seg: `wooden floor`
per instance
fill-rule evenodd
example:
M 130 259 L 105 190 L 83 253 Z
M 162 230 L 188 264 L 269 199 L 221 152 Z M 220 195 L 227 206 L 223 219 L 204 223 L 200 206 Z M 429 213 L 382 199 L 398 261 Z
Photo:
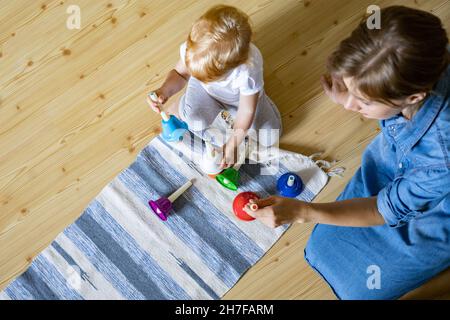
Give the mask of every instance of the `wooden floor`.
M 159 0 L 149 1 L 95 0 L 59 1 L 0 0 L 0 288 L 4 288 L 8 283 L 26 269 L 29 264 L 64 228 L 75 220 L 102 188 L 133 161 L 138 153 L 159 131 L 159 117 L 145 105 L 145 93 L 158 87 L 179 56 L 178 47 L 185 38 L 194 19 L 210 6 L 220 2 L 208 0 Z M 337 159 L 338 164 L 347 168 L 345 179 L 333 178 L 316 201 L 331 201 L 337 196 L 359 165 L 361 153 L 379 131 L 377 124 L 332 104 L 322 93 L 319 82 L 327 56 L 339 42 L 351 32 L 370 4 L 388 5 L 402 4 L 434 12 L 450 27 L 450 4 L 448 0 L 408 0 L 391 1 L 363 0 L 254 0 L 242 1 L 220 1 L 238 6 L 251 16 L 255 33 L 254 41 L 264 55 L 266 90 L 278 106 L 283 116 L 284 134 L 281 140 L 281 147 L 306 154 L 322 151 L 328 160 Z M 229 299 L 334 299 L 333 293 L 304 261 L 303 249 L 311 231 L 312 225 L 296 225 L 291 228 L 260 262 L 255 265 L 225 297 Z M 66 29 L 67 6 L 75 3 L 81 7 L 81 30 Z

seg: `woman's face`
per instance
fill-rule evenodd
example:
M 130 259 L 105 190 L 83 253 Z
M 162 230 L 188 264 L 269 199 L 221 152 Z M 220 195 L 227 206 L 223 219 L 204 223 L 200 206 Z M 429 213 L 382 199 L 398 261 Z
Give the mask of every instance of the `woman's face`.
M 348 110 L 361 113 L 364 117 L 372 119 L 376 119 L 381 120 L 390 118 L 402 112 L 402 108 L 397 107 L 392 105 L 392 106 L 375 101 L 372 101 L 364 97 L 354 85 L 352 78 L 345 78 L 344 76 L 343 80 L 348 92 L 348 96 L 347 100 L 344 105 L 344 108 Z M 402 101 L 392 101 L 397 105 L 405 105 L 405 101 L 401 100 Z

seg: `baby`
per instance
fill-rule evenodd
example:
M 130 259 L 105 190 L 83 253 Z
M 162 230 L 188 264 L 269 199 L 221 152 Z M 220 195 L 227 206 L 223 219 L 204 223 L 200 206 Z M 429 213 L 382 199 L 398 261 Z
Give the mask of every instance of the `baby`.
M 195 134 L 203 138 L 203 134 L 211 125 L 219 114 L 223 117 L 224 110 L 230 113 L 233 119 L 233 133 L 228 137 L 223 145 L 223 168 L 229 167 L 235 163 L 238 148 L 247 135 L 258 136 L 257 142 L 266 147 L 270 146 L 278 142 L 281 129 L 281 118 L 278 109 L 264 91 L 263 70 L 263 61 L 261 53 L 255 45 L 251 43 L 252 32 L 248 16 L 237 8 L 223 5 L 219 5 L 211 8 L 194 23 L 187 39 L 180 47 L 180 58 L 174 69 L 169 72 L 162 86 L 155 91 L 159 98 L 158 103 L 148 99 L 147 101 L 155 112 L 160 112 L 158 104 L 165 104 L 169 98 L 187 86 L 185 94 L 167 107 L 165 111 L 180 118 L 188 124 L 190 130 Z

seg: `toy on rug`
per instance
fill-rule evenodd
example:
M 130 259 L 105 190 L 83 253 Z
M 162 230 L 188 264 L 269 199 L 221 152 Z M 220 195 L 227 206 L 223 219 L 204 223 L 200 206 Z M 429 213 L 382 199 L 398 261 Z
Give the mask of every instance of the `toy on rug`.
M 228 189 L 233 191 L 237 191 L 240 176 L 238 171 L 242 163 L 244 163 L 248 153 L 248 144 L 245 145 L 245 152 L 239 152 L 239 159 L 234 166 L 223 170 L 221 167 L 221 163 L 223 155 L 221 150 L 215 149 L 213 145 L 214 141 L 223 141 L 223 135 L 226 135 L 227 130 L 233 129 L 234 122 L 230 113 L 226 110 L 222 110 L 213 122 L 208 131 L 211 135 L 210 137 L 204 140 L 206 145 L 202 155 L 201 164 L 202 171 L 212 178 L 216 180 L 219 184 Z
M 231 167 L 226 169 L 222 172 L 216 176 L 216 180 L 224 187 L 233 191 L 237 190 L 239 186 L 239 179 L 240 177 L 239 170 L 241 166 L 249 156 L 249 146 L 247 140 L 244 145 L 244 150 L 238 151 L 238 160 L 235 165 Z
M 245 212 L 244 209 L 247 205 L 251 199 L 256 200 L 260 199 L 260 197 L 256 194 L 252 192 L 243 192 L 238 194 L 235 198 L 233 202 L 233 211 L 237 218 L 244 221 L 251 221 L 256 219 L 252 217 Z M 249 208 L 253 211 L 259 210 L 257 204 L 252 203 L 254 204 L 250 204 Z
M 239 175 L 238 168 L 234 167 L 228 168 L 224 170 L 221 167 L 222 154 L 217 150 L 208 142 L 206 142 L 206 149 L 202 156 L 201 164 L 201 168 L 203 172 L 207 174 L 210 178 L 217 179 L 215 180 L 224 187 L 231 190 L 236 191 L 238 188 Z
M 221 162 L 223 156 L 221 152 L 215 149 L 213 145 L 209 141 L 205 141 L 205 148 L 202 157 L 200 166 L 203 172 L 207 174 L 209 177 L 214 178 L 224 187 L 233 191 L 236 191 L 238 188 L 238 184 L 240 176 L 238 171 L 241 165 L 239 161 L 232 167 L 228 168 L 224 170 L 221 167 Z M 244 161 L 244 159 L 241 158 L 241 161 Z
M 176 117 L 172 115 L 168 116 L 164 111 L 161 111 L 160 114 L 162 118 L 161 125 L 162 123 L 162 136 L 165 141 L 172 142 L 181 141 L 188 128 L 187 124 Z M 158 102 L 158 95 L 154 92 L 150 92 L 148 95 L 149 98 L 155 102 Z
M 296 197 L 302 192 L 303 188 L 303 183 L 301 179 L 297 174 L 290 172 L 284 174 L 278 179 L 277 184 L 277 190 L 280 195 L 286 197 L 294 198 Z
M 212 178 L 217 178 L 215 177 L 223 171 L 220 165 L 222 160 L 222 154 L 217 150 L 213 146 L 209 141 L 205 141 L 205 149 L 202 155 L 201 163 L 201 167 L 202 171 Z
M 163 197 L 155 201 L 151 200 L 150 199 L 149 204 L 154 213 L 158 216 L 161 220 L 166 221 L 170 211 L 171 211 L 172 207 L 172 203 L 181 195 L 191 186 L 192 186 L 192 181 L 190 180 L 186 182 L 186 183 L 173 193 L 167 198 Z
M 228 189 L 233 191 L 237 191 L 240 175 L 238 170 L 240 166 L 237 169 L 235 165 L 235 167 L 231 167 L 226 169 L 215 177 L 218 182 L 224 187 Z

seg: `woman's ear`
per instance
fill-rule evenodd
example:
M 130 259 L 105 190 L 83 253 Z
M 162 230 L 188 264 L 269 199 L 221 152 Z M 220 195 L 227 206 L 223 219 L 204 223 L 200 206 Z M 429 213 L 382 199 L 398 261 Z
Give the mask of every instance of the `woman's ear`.
M 426 98 L 427 94 L 426 92 L 422 92 L 420 93 L 413 94 L 409 96 L 408 96 L 406 100 L 407 104 L 416 104 L 422 101 Z

